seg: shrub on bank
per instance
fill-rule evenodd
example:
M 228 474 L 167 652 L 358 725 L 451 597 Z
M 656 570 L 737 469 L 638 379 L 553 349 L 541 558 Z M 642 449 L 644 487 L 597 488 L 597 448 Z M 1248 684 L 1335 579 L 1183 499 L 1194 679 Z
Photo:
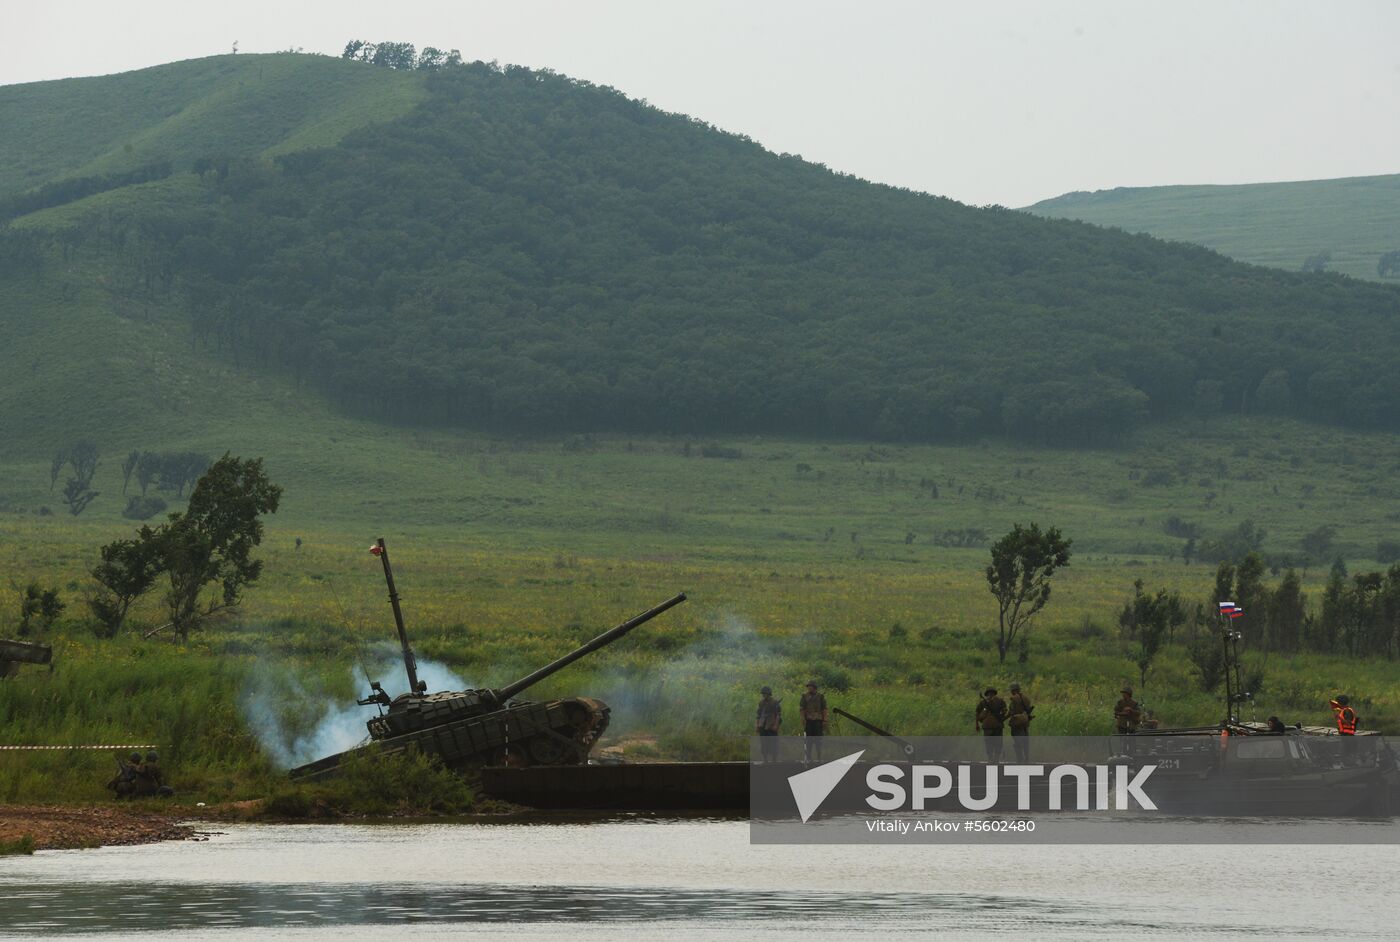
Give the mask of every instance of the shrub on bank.
M 470 786 L 460 775 L 445 768 L 436 758 L 420 754 L 400 754 L 379 756 L 367 752 L 348 756 L 342 763 L 338 776 L 305 786 L 290 782 L 278 788 L 269 798 L 264 810 L 270 816 L 288 818 L 449 814 L 464 813 L 471 810 L 475 796 Z

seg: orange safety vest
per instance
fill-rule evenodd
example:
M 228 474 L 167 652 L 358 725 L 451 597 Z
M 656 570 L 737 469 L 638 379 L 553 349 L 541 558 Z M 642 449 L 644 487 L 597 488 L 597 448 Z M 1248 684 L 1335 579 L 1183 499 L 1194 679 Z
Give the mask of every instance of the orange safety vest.
M 1354 710 L 1349 706 L 1334 708 L 1338 730 L 1341 735 L 1354 735 L 1357 728 L 1357 716 Z

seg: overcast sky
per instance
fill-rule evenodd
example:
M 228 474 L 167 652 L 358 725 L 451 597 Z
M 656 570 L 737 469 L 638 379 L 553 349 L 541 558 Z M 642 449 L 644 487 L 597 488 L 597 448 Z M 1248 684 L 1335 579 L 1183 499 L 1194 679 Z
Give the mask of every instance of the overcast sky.
M 265 52 L 291 48 L 338 54 L 350 37 L 460 48 L 465 57 L 552 68 L 749 135 L 774 151 L 794 153 L 870 179 L 981 203 L 1017 206 L 1072 190 L 1178 183 L 1220 183 L 1307 179 L 1400 172 L 1400 2 L 1249 0 L 1005 2 L 762 2 L 549 2 L 242 0 L 0 0 L 0 33 L 9 39 L 0 66 L 0 84 L 109 73 L 230 51 Z

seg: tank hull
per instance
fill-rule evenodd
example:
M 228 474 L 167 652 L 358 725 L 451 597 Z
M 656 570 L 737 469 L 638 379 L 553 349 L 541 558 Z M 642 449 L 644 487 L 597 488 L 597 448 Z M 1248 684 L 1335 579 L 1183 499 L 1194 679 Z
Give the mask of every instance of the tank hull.
M 353 754 L 380 757 L 403 754 L 433 756 L 449 769 L 463 771 L 490 766 L 576 765 L 586 763 L 591 748 L 607 728 L 610 710 L 602 701 L 590 698 L 572 698 L 538 702 L 513 702 L 496 711 L 430 725 L 400 735 L 378 738 L 354 749 L 328 756 L 290 771 L 292 779 L 315 780 L 336 774 L 345 758 Z

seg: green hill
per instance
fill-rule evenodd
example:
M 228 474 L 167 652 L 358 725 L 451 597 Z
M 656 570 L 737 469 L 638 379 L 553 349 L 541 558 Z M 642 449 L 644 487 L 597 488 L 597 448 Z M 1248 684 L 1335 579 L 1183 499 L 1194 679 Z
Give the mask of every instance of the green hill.
M 1026 207 L 1027 211 L 1042 216 L 1078 220 L 1205 246 L 1240 261 L 1298 272 L 1306 259 L 1325 253 L 1330 255 L 1326 270 L 1378 281 L 1378 260 L 1383 255 L 1400 249 L 1400 174 L 1312 181 L 1239 185 L 1142 187 L 1070 193 Z
M 5 88 L 2 99 L 26 131 L 6 138 L 10 185 L 7 227 L 0 231 L 0 320 L 9 332 L 0 427 L 11 447 L 39 454 L 58 434 L 215 427 L 213 415 L 248 413 L 249 388 L 293 389 L 279 416 L 310 402 L 401 426 L 440 426 L 504 432 L 759 433 L 954 442 L 991 435 L 1050 445 L 1113 442 L 1154 420 L 1259 412 L 1388 429 L 1400 422 L 1400 378 L 1389 368 L 1400 339 L 1400 290 L 1242 266 L 1198 248 L 1003 210 L 981 209 L 854 179 L 589 84 L 547 72 L 477 63 L 429 73 L 403 72 L 311 55 L 209 58 L 120 76 Z
M 227 55 L 164 65 L 123 74 L 0 87 L 0 119 L 6 131 L 0 138 L 0 198 L 62 179 L 117 173 L 155 162 L 170 160 L 178 171 L 188 171 L 196 159 L 216 155 L 228 157 L 271 155 L 308 147 L 332 145 L 358 125 L 403 114 L 422 98 L 422 85 L 412 76 L 384 70 L 369 70 L 332 58 L 290 55 Z

